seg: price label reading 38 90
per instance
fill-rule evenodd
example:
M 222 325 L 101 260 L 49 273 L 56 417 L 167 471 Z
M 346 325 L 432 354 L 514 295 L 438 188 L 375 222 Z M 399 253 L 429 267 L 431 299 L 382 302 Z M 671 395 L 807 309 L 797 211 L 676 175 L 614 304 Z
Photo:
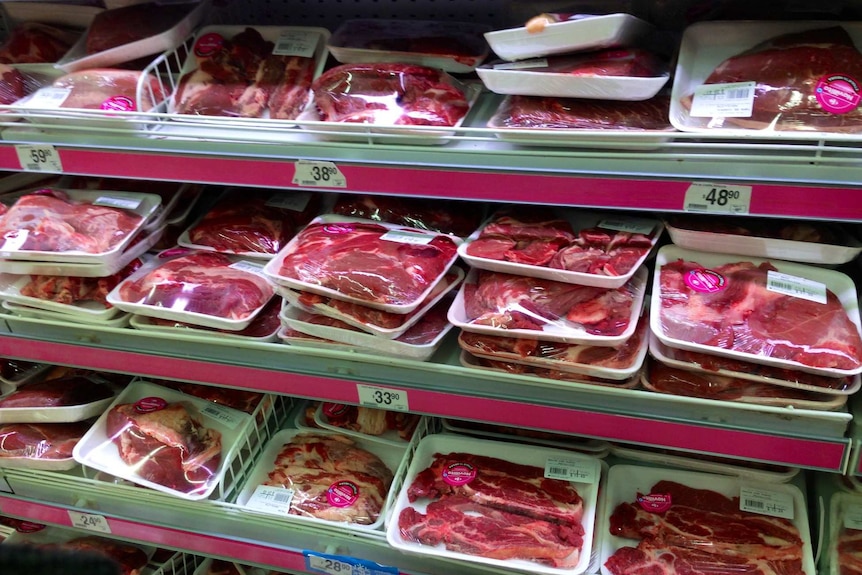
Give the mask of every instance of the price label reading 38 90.
M 409 411 L 407 392 L 402 390 L 372 386 L 361 384 L 357 384 L 358 397 L 361 405 L 383 409 L 397 411 Z
M 346 179 L 335 164 L 335 163 L 327 161 L 314 161 L 300 160 L 295 163 L 295 171 L 292 183 L 296 185 L 308 187 L 346 188 Z

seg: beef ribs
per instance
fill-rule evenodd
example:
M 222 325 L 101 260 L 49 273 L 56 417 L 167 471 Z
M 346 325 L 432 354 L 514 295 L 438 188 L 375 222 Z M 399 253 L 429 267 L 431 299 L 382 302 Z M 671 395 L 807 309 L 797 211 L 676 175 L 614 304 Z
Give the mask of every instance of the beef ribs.
M 155 411 L 143 411 L 134 404 L 122 404 L 114 406 L 108 413 L 106 424 L 106 433 L 117 447 L 122 460 L 144 479 L 184 493 L 204 492 L 220 465 L 222 454 L 221 435 L 217 430 L 205 427 L 194 407 L 183 402 L 175 402 Z
M 49 546 L 84 553 L 95 553 L 109 558 L 116 564 L 121 575 L 139 575 L 148 562 L 147 554 L 139 547 L 124 542 L 93 536 L 87 536 L 74 539 L 69 541 Z
M 101 382 L 82 376 L 71 376 L 62 378 L 30 383 L 21 386 L 11 393 L 0 399 L 0 408 L 31 408 L 35 407 L 46 408 L 81 405 L 112 397 L 114 393 L 110 387 Z
M 41 459 L 70 459 L 75 446 L 92 424 L 88 421 L 74 423 L 17 423 L 0 425 L 0 458 L 7 457 Z
M 669 97 L 660 95 L 651 99 L 642 101 L 610 101 L 586 99 L 540 97 L 530 96 L 510 96 L 504 101 L 492 127 L 514 128 L 563 129 L 655 130 L 672 130 L 668 115 L 669 105 Z

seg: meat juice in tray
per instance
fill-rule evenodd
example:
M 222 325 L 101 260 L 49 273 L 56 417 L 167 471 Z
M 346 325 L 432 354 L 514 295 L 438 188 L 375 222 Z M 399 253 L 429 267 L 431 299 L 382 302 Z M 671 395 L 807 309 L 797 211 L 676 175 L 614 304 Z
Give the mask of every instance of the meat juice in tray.
M 432 435 L 424 437 L 417 447 L 387 525 L 387 539 L 392 546 L 403 551 L 471 562 L 532 573 L 555 574 L 584 572 L 590 562 L 601 466 L 598 459 L 569 451 L 447 435 Z
M 683 250 L 674 246 L 665 246 L 659 250 L 651 302 L 651 328 L 661 342 L 669 347 L 744 360 L 776 367 L 794 369 L 829 377 L 847 377 L 862 373 L 862 338 L 859 333 L 860 319 L 855 286 L 850 278 L 839 272 L 801 264 Z
M 820 552 L 827 555 L 825 564 L 827 568 L 820 572 L 830 575 L 851 575 L 862 570 L 862 552 L 860 552 L 860 541 L 862 541 L 862 497 L 856 494 L 852 494 L 839 491 L 834 493 L 829 501 L 828 520 L 826 524 L 829 530 L 825 535 L 825 549 Z
M 117 394 L 117 389 L 106 381 L 99 378 L 80 375 L 74 375 L 66 377 L 36 381 L 20 386 L 8 393 L 0 394 L 0 423 L 72 423 L 99 416 Z
M 693 572 L 733 574 L 757 569 L 763 574 L 814 575 L 815 571 L 805 497 L 799 488 L 791 484 L 753 482 L 737 478 L 697 472 L 616 464 L 609 472 L 608 491 L 602 515 L 607 528 L 602 543 L 602 575 L 618 575 L 650 565 L 667 572 L 689 569 Z
M 576 210 L 559 210 L 537 207 L 520 207 L 516 209 L 505 209 L 494 214 L 458 248 L 459 255 L 474 268 L 539 278 L 560 282 L 607 288 L 619 288 L 628 282 L 650 254 L 662 233 L 663 225 L 654 219 Z
M 275 284 L 294 289 L 307 291 L 393 313 L 408 314 L 419 307 L 437 283 L 441 282 L 457 258 L 457 249 L 460 239 L 445 235 L 412 228 L 339 216 L 325 215 L 314 219 L 307 227 L 297 234 L 279 254 L 265 266 L 264 272 Z
M 826 138 L 844 138 L 862 131 L 862 109 L 858 108 L 859 90 L 857 80 L 862 74 L 862 55 L 859 51 L 862 29 L 858 22 L 839 23 L 824 21 L 735 21 L 731 22 L 703 22 L 691 26 L 684 32 L 672 89 L 670 119 L 675 127 L 684 131 L 715 131 L 723 134 L 751 136 L 760 133 L 765 137 Z
M 127 386 L 76 445 L 73 452 L 75 460 L 86 466 L 155 490 L 191 500 L 205 499 L 211 495 L 223 478 L 226 470 L 254 422 L 249 414 L 148 382 L 138 381 Z

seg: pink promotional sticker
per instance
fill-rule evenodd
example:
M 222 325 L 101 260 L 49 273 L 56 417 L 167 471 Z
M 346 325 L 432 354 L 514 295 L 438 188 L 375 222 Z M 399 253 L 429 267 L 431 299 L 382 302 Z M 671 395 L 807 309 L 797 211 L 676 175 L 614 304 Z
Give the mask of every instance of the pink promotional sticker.
M 323 227 L 324 231 L 329 234 L 341 234 L 350 233 L 354 231 L 355 227 L 348 223 L 337 223 L 333 224 L 328 224 Z
M 160 397 L 151 396 L 138 400 L 134 405 L 135 410 L 139 413 L 148 413 L 161 410 L 167 406 L 168 402 L 164 399 Z
M 136 111 L 136 106 L 134 102 L 131 98 L 124 96 L 112 96 L 101 103 L 100 107 L 102 110 L 117 111 Z
M 684 279 L 685 284 L 690 288 L 695 291 L 703 293 L 715 293 L 724 289 L 727 283 L 725 277 L 718 273 L 712 270 L 702 268 L 689 271 L 685 274 Z
M 457 462 L 451 463 L 444 468 L 442 472 L 442 477 L 443 481 L 450 485 L 457 486 L 468 484 L 476 477 L 476 470 L 474 466 L 468 463 Z
M 358 498 L 359 492 L 358 486 L 352 482 L 347 480 L 343 480 L 332 484 L 327 491 L 327 501 L 332 505 L 336 507 L 347 507 L 355 503 Z
M 194 54 L 198 57 L 205 58 L 211 56 L 221 49 L 224 43 L 224 39 L 221 34 L 212 32 L 202 35 L 196 42 L 194 46 Z
M 322 407 L 323 413 L 329 418 L 336 418 L 341 416 L 345 414 L 349 410 L 350 406 L 344 404 L 332 403 L 324 403 Z
M 25 534 L 37 532 L 43 530 L 46 526 L 43 524 L 27 521 L 20 521 L 15 528 L 17 532 Z
M 641 508 L 649 512 L 662 513 L 670 509 L 672 502 L 671 494 L 667 493 L 665 494 L 647 494 L 649 495 L 638 494 L 637 501 Z
M 826 111 L 835 114 L 842 114 L 850 112 L 856 109 L 860 102 L 860 88 L 858 82 L 850 76 L 839 74 L 832 74 L 821 77 L 818 81 L 815 88 L 815 97 L 820 106 Z

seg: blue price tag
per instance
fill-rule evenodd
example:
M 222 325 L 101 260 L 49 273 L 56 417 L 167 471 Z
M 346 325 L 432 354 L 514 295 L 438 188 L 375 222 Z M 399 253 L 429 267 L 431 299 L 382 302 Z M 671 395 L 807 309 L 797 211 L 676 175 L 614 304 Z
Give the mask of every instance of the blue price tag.
M 328 575 L 399 575 L 399 570 L 394 567 L 384 566 L 371 561 L 348 556 L 324 554 L 310 551 L 303 551 L 307 571 L 315 573 L 322 573 Z

